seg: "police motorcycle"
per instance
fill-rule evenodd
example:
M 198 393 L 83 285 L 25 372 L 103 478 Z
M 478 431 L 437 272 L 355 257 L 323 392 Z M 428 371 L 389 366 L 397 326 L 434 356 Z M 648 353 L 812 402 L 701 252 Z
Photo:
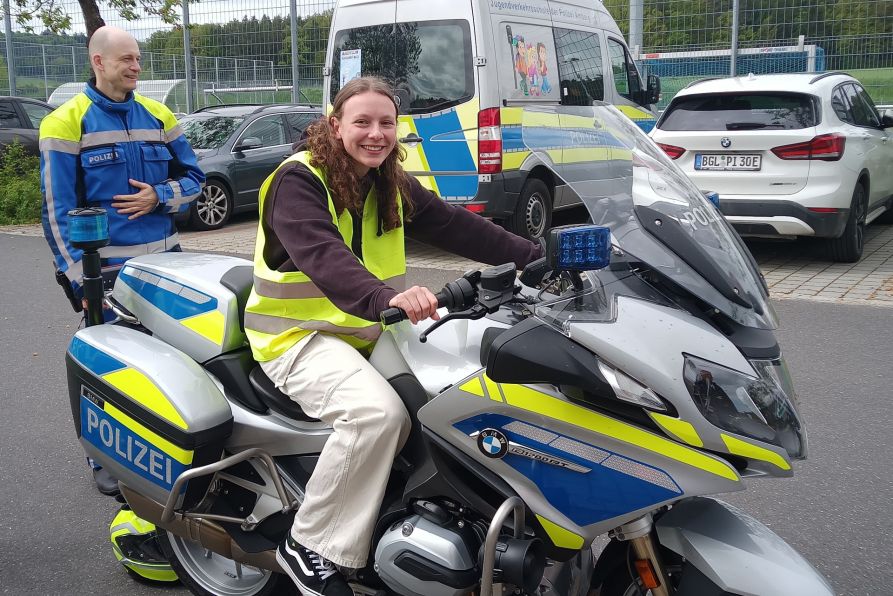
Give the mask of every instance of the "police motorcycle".
M 357 595 L 441 596 L 515 594 L 546 596 L 723 595 L 832 595 L 832 587 L 801 555 L 755 518 L 711 496 L 745 489 L 745 479 L 791 476 L 793 463 L 807 456 L 806 431 L 784 359 L 773 332 L 776 322 L 766 286 L 749 251 L 719 213 L 663 153 L 614 107 L 602 104 L 583 108 L 523 108 L 513 115 L 521 125 L 502 127 L 504 149 L 586 205 L 593 224 L 550 231 L 545 259 L 527 266 L 518 282 L 513 264 L 469 272 L 437 293 L 445 316 L 428 327 L 408 325 L 394 308 L 382 314 L 386 328 L 369 359 L 402 397 L 414 421 L 411 436 L 394 464 L 366 567 L 348 578 Z M 306 415 L 262 374 L 246 345 L 241 319 L 253 276 L 250 262 L 220 255 L 172 253 L 136 257 L 125 264 L 108 301 L 127 325 L 91 325 L 74 334 L 66 358 L 75 429 L 86 452 L 113 472 L 133 513 L 159 527 L 159 541 L 181 580 L 196 594 L 250 595 L 283 593 L 294 588 L 275 560 L 274 549 L 286 533 L 330 428 Z M 591 544 L 603 534 L 610 540 L 593 562 Z

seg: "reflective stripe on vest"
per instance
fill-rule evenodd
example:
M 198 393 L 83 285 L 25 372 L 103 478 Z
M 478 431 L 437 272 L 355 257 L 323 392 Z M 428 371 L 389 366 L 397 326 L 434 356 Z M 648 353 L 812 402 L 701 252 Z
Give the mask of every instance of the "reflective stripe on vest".
M 288 158 L 264 181 L 259 193 L 259 210 L 262 216 L 258 228 L 254 267 L 254 284 L 247 303 L 244 322 L 246 332 L 255 360 L 267 361 L 278 357 L 311 332 L 325 332 L 339 336 L 351 345 L 360 349 L 369 347 L 376 341 L 382 330 L 380 323 L 359 318 L 339 310 L 303 272 L 280 272 L 269 269 L 263 257 L 266 240 L 262 223 L 264 205 L 273 179 L 280 169 L 287 164 L 295 162 L 303 163 L 323 184 L 326 189 L 329 212 L 346 245 L 351 248 L 354 228 L 351 214 L 346 210 L 337 214 L 322 171 L 310 165 L 310 153 L 301 152 Z M 405 286 L 405 254 L 403 228 L 399 227 L 383 234 L 378 234 L 379 226 L 377 202 L 373 188 L 367 196 L 364 205 L 362 227 L 362 263 L 374 276 L 395 289 L 402 290 Z

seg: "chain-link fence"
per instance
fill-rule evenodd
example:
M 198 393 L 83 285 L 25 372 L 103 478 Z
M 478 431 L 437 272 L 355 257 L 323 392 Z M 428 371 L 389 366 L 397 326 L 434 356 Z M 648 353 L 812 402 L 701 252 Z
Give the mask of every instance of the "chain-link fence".
M 661 76 L 663 95 L 662 107 L 683 87 L 693 80 L 706 77 L 729 76 L 731 71 L 733 47 L 737 41 L 736 75 L 837 70 L 845 71 L 862 81 L 877 103 L 893 104 L 893 3 L 889 0 L 714 0 L 606 0 L 605 4 L 618 23 L 634 49 L 638 45 L 640 63 L 650 72 Z M 737 20 L 733 8 L 738 5 Z
M 139 21 L 126 21 L 114 14 L 103 15 L 106 23 L 124 28 L 136 37 L 141 46 L 142 64 L 141 85 L 147 81 L 167 81 L 171 91 L 164 99 L 176 112 L 223 103 L 275 103 L 292 101 L 295 72 L 298 80 L 297 101 L 305 103 L 320 103 L 322 98 L 322 71 L 333 0 L 245 0 L 235 4 L 226 0 L 204 0 L 187 4 L 177 25 L 167 25 L 157 18 L 144 18 Z M 4 51 L 0 64 L 0 94 L 18 95 L 54 101 L 70 96 L 69 90 L 62 87 L 54 99 L 52 93 L 63 85 L 77 88 L 91 76 L 84 34 L 64 36 L 13 32 L 12 56 Z M 83 19 L 76 4 L 69 6 L 73 30 L 83 30 Z M 15 89 L 10 91 L 9 65 L 14 69 Z M 187 36 L 190 52 L 184 51 Z M 187 100 L 187 91 L 192 88 L 192 97 Z M 295 23 L 291 17 L 292 6 L 295 10 Z
M 739 0 L 691 0 L 606 0 L 605 4 L 625 33 L 644 70 L 661 76 L 664 93 L 660 108 L 680 89 L 693 80 L 709 76 L 729 76 L 733 61 L 738 75 L 750 73 L 844 70 L 861 80 L 878 103 L 893 104 L 893 0 Z M 154 17 L 131 22 L 106 14 L 106 22 L 127 29 L 140 41 L 143 55 L 143 80 L 184 81 L 169 102 L 176 111 L 221 103 L 268 103 L 293 101 L 293 80 L 297 78 L 299 102 L 320 103 L 322 96 L 322 73 L 333 0 L 206 0 L 186 3 L 178 26 L 168 25 Z M 89 69 L 84 36 L 29 35 L 14 33 L 12 55 L 0 64 L 0 94 L 10 94 L 7 67 L 11 64 L 16 82 L 14 94 L 47 99 L 60 84 L 87 80 Z M 76 3 L 69 7 L 74 30 L 84 30 Z M 192 102 L 186 102 L 187 80 L 192 82 Z M 184 52 L 187 37 L 190 51 Z M 292 3 L 296 17 L 292 24 Z

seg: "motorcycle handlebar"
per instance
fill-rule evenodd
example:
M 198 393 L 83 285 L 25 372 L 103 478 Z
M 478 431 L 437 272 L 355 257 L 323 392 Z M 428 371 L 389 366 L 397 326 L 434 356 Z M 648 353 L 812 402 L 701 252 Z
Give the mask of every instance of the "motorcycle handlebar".
M 409 318 L 404 310 L 396 307 L 391 307 L 381 312 L 380 318 L 383 325 L 393 325 Z M 438 308 L 446 307 L 450 306 L 447 294 L 443 290 L 434 295 L 436 296 L 438 303 Z

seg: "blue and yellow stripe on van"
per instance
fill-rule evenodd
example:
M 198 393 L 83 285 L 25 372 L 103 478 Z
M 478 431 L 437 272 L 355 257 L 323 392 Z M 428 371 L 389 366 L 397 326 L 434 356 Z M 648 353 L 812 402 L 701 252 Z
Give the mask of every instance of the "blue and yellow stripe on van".
M 616 105 L 617 109 L 631 120 L 642 130 L 646 133 L 650 132 L 654 127 L 656 123 L 656 119 L 653 113 L 645 109 L 629 105 Z
M 476 196 L 478 184 L 477 165 L 477 119 L 479 104 L 476 98 L 448 109 L 430 114 L 404 115 L 399 118 L 398 138 L 415 134 L 424 140 L 411 147 L 403 144 L 408 156 L 403 164 L 404 169 L 414 175 L 424 187 L 431 189 L 444 199 L 450 201 L 470 201 Z
M 205 339 L 218 346 L 222 345 L 224 339 L 225 317 L 218 309 L 218 302 L 216 298 L 178 282 L 127 264 L 120 273 L 118 279 L 147 301 L 181 324 Z
M 504 154 L 503 159 L 504 169 L 519 169 L 531 153 L 531 148 L 548 155 L 552 162 L 559 165 L 616 159 L 629 159 L 627 147 L 611 131 L 593 128 L 592 117 L 570 114 L 560 114 L 541 112 L 525 112 L 520 108 L 504 108 L 502 133 Z M 627 152 L 626 156 L 619 152 Z
M 175 426 L 188 431 L 187 424 L 173 404 L 154 382 L 143 373 L 75 336 L 70 343 L 68 350 L 72 357 L 94 375 L 139 405 Z

